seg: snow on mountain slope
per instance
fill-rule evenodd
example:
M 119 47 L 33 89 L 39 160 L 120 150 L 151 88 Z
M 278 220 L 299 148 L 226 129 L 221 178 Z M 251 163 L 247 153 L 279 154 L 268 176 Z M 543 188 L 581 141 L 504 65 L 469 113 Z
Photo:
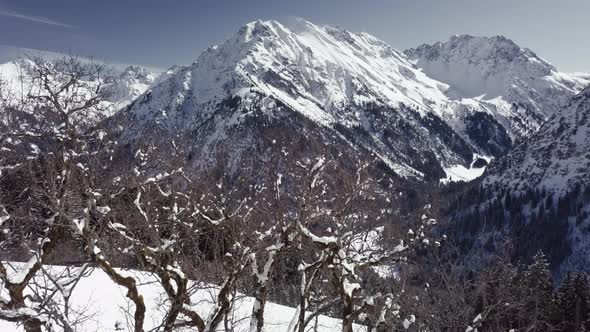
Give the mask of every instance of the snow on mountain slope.
M 173 133 L 193 130 L 214 121 L 215 125 L 206 138 L 201 131 L 203 145 L 209 146 L 213 138 L 219 142 L 236 125 L 257 114 L 274 118 L 286 115 L 277 113 L 277 105 L 283 105 L 291 115 L 299 114 L 318 127 L 320 131 L 333 133 L 342 144 L 368 150 L 400 174 L 407 177 L 422 177 L 429 172 L 436 178 L 446 177 L 440 165 L 470 165 L 474 150 L 438 116 L 439 110 L 445 107 L 448 99 L 441 90 L 447 88 L 445 84 L 431 79 L 410 63 L 405 55 L 393 49 L 381 41 L 365 33 L 355 33 L 331 27 L 321 27 L 305 21 L 300 21 L 288 27 L 273 21 L 257 21 L 248 24 L 221 45 L 209 48 L 190 66 L 183 67 L 134 103 L 127 112 L 127 135 L 139 137 L 152 122 Z M 230 100 L 236 101 L 229 114 L 221 118 L 219 109 Z
M 160 74 L 150 71 L 144 67 L 136 66 L 128 66 L 119 74 L 112 79 L 112 93 L 107 100 L 112 103 L 112 107 L 109 108 L 114 112 L 115 112 L 128 105 L 151 87 L 157 80 Z
M 578 185 L 586 186 L 590 185 L 590 88 L 586 88 L 579 94 L 572 98 L 567 107 L 562 111 L 557 113 L 542 126 L 540 130 L 529 139 L 518 146 L 508 155 L 492 167 L 485 179 L 484 183 L 491 185 L 495 183 L 500 183 L 511 188 L 516 191 L 523 191 L 533 188 L 543 189 L 561 195 L 573 190 Z
M 437 86 L 438 82 L 432 80 L 411 66 L 404 56 L 381 41 L 367 34 L 355 34 L 347 31 L 329 27 L 318 27 L 309 22 L 301 21 L 289 28 L 275 22 L 264 23 L 258 22 L 246 26 L 239 32 L 237 43 L 233 45 L 224 44 L 224 48 L 233 46 L 242 42 L 255 44 L 250 55 L 241 62 L 248 74 L 256 76 L 269 69 L 276 69 L 276 73 L 280 78 L 289 80 L 299 89 L 309 94 L 300 96 L 323 108 L 315 111 L 324 114 L 325 119 L 339 120 L 339 111 L 350 105 L 360 105 L 381 100 L 390 107 L 397 107 L 402 103 L 409 106 L 415 106 L 418 111 L 426 112 L 432 104 L 440 101 L 443 96 Z M 266 87 L 273 83 L 261 82 Z
M 505 156 L 490 164 L 484 175 L 478 192 L 471 195 L 480 199 L 468 200 L 470 205 L 456 209 L 459 213 L 455 220 L 461 236 L 475 244 L 474 248 L 501 248 L 507 239 L 511 240 L 515 258 L 527 258 L 540 249 L 548 255 L 556 272 L 574 269 L 588 271 L 590 266 L 590 86 L 570 100 L 567 106 L 555 114 L 532 136 L 517 146 Z
M 467 167 L 460 165 L 455 165 L 444 169 L 447 176 L 446 178 L 440 180 L 441 183 L 458 182 L 468 182 L 477 178 L 481 176 L 484 172 L 487 166 L 492 159 L 488 157 L 475 155 L 473 162 Z
M 422 46 L 402 53 L 367 33 L 353 33 L 343 29 L 317 25 L 300 20 L 287 26 L 274 21 L 258 21 L 247 24 L 222 44 L 208 49 L 191 65 L 175 67 L 157 79 L 155 75 L 134 67 L 128 68 L 112 82 L 113 95 L 108 101 L 109 115 L 129 104 L 129 110 L 112 120 L 127 128 L 126 137 L 137 137 L 155 127 L 173 134 L 197 131 L 201 154 L 216 154 L 204 148 L 218 145 L 235 135 L 246 120 L 260 116 L 277 119 L 287 115 L 276 111 L 281 107 L 288 111 L 288 116 L 302 116 L 320 131 L 353 150 L 362 149 L 381 160 L 397 173 L 405 177 L 430 178 L 453 178 L 446 170 L 463 168 L 471 174 L 480 174 L 481 170 L 469 169 L 476 154 L 497 158 L 508 152 L 516 141 L 535 131 L 553 109 L 589 82 L 584 74 L 569 75 L 557 72 L 554 67 L 503 37 L 481 38 L 455 35 L 448 43 Z M 19 61 L 0 70 L 12 74 L 12 82 L 19 82 L 14 73 L 19 71 Z M 250 131 L 251 140 L 258 135 Z
M 370 151 L 399 174 L 409 177 L 447 178 L 444 168 L 463 167 L 473 174 L 480 174 L 482 170 L 469 170 L 475 154 L 497 158 L 508 152 L 516 141 L 535 131 L 561 101 L 570 97 L 587 82 L 583 75 L 568 75 L 557 72 L 552 66 L 503 37 L 485 39 L 463 36 L 452 38 L 452 47 L 441 43 L 401 53 L 376 38 L 365 33 L 355 33 L 337 28 L 316 25 L 300 20 L 287 26 L 274 21 L 258 21 L 247 24 L 221 45 L 209 48 L 190 66 L 181 67 L 133 104 L 127 115 L 127 135 L 138 137 L 153 122 L 161 129 L 174 133 L 190 131 L 205 125 L 211 126 L 207 138 L 201 131 L 203 145 L 217 144 L 227 137 L 230 130 L 259 111 L 265 116 L 276 117 L 277 104 L 304 117 L 323 130 L 335 133 L 345 144 Z M 233 110 L 222 119 L 218 110 L 230 100 L 234 101 Z M 472 60 L 460 60 L 469 55 Z M 477 58 L 481 64 L 472 64 Z
M 352 105 L 363 105 L 373 102 L 380 102 L 392 107 L 398 107 L 401 103 L 414 107 L 421 112 L 428 112 L 434 104 L 445 98 L 437 87 L 439 83 L 427 77 L 408 62 L 405 56 L 382 42 L 367 34 L 356 34 L 329 27 L 318 27 L 309 22 L 301 22 L 290 29 L 274 21 L 264 22 L 258 21 L 245 25 L 238 33 L 221 45 L 212 47 L 205 51 L 193 65 L 190 73 L 185 75 L 186 82 L 192 79 L 191 94 L 197 103 L 202 104 L 224 97 L 229 93 L 239 94 L 238 90 L 245 86 L 280 98 L 299 112 L 325 125 L 344 120 L 358 123 L 358 119 L 347 119 L 345 114 L 341 114 L 343 109 Z
M 458 118 L 457 122 L 462 122 L 466 114 L 474 112 L 484 112 L 490 114 L 501 123 L 513 140 L 522 138 L 536 131 L 547 118 L 559 110 L 574 95 L 590 84 L 587 75 L 561 73 L 553 66 L 530 50 L 519 46 L 509 39 L 502 36 L 486 37 L 477 37 L 466 35 L 455 35 L 446 43 L 438 42 L 432 45 L 425 44 L 405 52 L 428 76 L 448 84 L 450 88 L 444 92 L 453 102 L 449 103 L 446 113 L 449 118 Z M 472 109 L 461 114 L 464 105 L 470 105 Z

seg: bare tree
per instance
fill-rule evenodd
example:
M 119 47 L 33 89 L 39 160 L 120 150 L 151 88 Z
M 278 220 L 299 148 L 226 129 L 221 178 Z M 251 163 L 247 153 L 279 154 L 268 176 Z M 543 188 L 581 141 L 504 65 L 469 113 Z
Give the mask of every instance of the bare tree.
M 0 226 L 9 228 L 12 236 L 2 237 L 1 246 L 17 238 L 30 240 L 31 260 L 14 276 L 0 263 L 0 278 L 10 297 L 0 301 L 0 318 L 22 323 L 28 331 L 40 331 L 45 324 L 54 323 L 68 332 L 86 318 L 69 305 L 73 289 L 87 274 L 87 266 L 95 266 L 126 291 L 132 313 L 131 323 L 135 332 L 144 332 L 147 312 L 145 301 L 140 289 L 141 279 L 117 267 L 137 268 L 155 275 L 162 290 L 164 318 L 153 330 L 173 331 L 182 328 L 193 328 L 201 332 L 213 332 L 220 328 L 231 329 L 231 312 L 236 304 L 238 291 L 254 297 L 249 324 L 250 332 L 263 332 L 266 303 L 272 296 L 273 278 L 286 271 L 285 258 L 295 256 L 298 267 L 289 271 L 299 274 L 295 303 L 299 306 L 288 330 L 301 332 L 321 314 L 339 315 L 343 332 L 352 332 L 354 322 L 365 324 L 375 331 L 383 330 L 389 318 L 401 319 L 398 301 L 400 291 L 381 285 L 369 286 L 366 280 L 384 269 L 404 265 L 413 251 L 436 246 L 437 242 L 427 236 L 427 228 L 436 222 L 425 215 L 414 230 L 396 234 L 393 247 L 383 242 L 383 230 L 394 217 L 390 209 L 385 208 L 394 197 L 378 177 L 371 174 L 372 164 L 351 166 L 345 170 L 333 160 L 309 159 L 285 166 L 285 172 L 277 174 L 272 166 L 265 169 L 260 179 L 233 179 L 230 185 L 217 178 L 196 180 L 185 170 L 186 157 L 176 142 L 138 142 L 130 154 L 117 141 L 117 129 L 89 126 L 88 117 L 98 114 L 108 90 L 104 83 L 102 66 L 67 58 L 53 63 L 35 59 L 30 70 L 32 83 L 19 107 L 7 106 L 2 112 L 12 112 L 2 124 L 8 128 L 1 138 L 0 181 Z M 85 264 L 80 268 L 68 267 L 63 274 L 51 274 L 46 267 L 56 249 L 70 245 Z M 197 312 L 190 296 L 217 283 L 214 300 L 206 316 Z M 416 317 L 408 316 L 403 324 L 414 324 Z M 385 278 L 396 279 L 390 272 Z
M 12 232 L 33 236 L 34 241 L 30 242 L 32 257 L 15 275 L 11 275 L 4 264 L 0 263 L 0 277 L 11 298 L 2 300 L 0 307 L 0 318 L 22 323 L 27 331 L 40 331 L 42 326 L 53 321 L 67 328 L 71 328 L 69 308 L 62 310 L 55 305 L 49 305 L 52 299 L 27 294 L 27 289 L 39 288 L 35 277 L 40 274 L 56 247 L 63 243 L 64 238 L 81 214 L 81 185 L 84 181 L 84 164 L 89 155 L 88 146 L 79 128 L 85 114 L 100 111 L 100 102 L 104 96 L 101 76 L 104 70 L 103 66 L 91 62 L 83 64 L 73 57 L 65 57 L 51 62 L 36 58 L 28 60 L 31 83 L 27 92 L 21 94 L 25 99 L 2 104 L 2 110 L 5 129 L 1 137 L 0 160 L 2 188 L 1 205 L 3 226 L 10 228 Z M 62 305 L 68 307 L 69 296 L 65 296 L 66 285 L 59 276 L 52 276 L 55 292 L 62 294 Z M 85 274 L 80 272 L 74 280 L 81 278 Z M 3 237 L 2 243 L 11 237 Z
M 433 219 L 424 216 L 416 232 L 411 231 L 398 237 L 398 243 L 390 248 L 383 246 L 379 224 L 385 222 L 384 217 L 389 213 L 378 207 L 385 206 L 390 197 L 367 172 L 369 165 L 361 165 L 354 176 L 347 175 L 338 169 L 332 167 L 330 162 L 319 159 L 316 163 L 307 168 L 306 192 L 303 196 L 304 202 L 300 207 L 297 222 L 297 229 L 302 242 L 312 253 L 310 263 L 302 262 L 299 267 L 301 275 L 300 297 L 297 313 L 290 325 L 291 331 L 303 331 L 312 318 L 332 307 L 340 313 L 343 331 L 352 331 L 354 322 L 358 320 L 360 316 L 367 317 L 373 316 L 373 322 L 364 320 L 377 328 L 382 325 L 388 313 L 394 310 L 393 300 L 398 296 L 387 289 L 369 289 L 363 286 L 364 275 L 373 268 L 405 264 L 410 253 L 419 248 L 438 245 L 438 242 L 428 239 L 425 233 L 427 227 L 437 222 Z M 314 288 L 320 303 L 315 312 L 307 317 L 305 312 L 314 293 Z M 333 290 L 332 294 L 323 286 L 313 287 L 320 280 L 328 280 Z M 335 183 L 331 176 L 337 177 L 341 182 Z

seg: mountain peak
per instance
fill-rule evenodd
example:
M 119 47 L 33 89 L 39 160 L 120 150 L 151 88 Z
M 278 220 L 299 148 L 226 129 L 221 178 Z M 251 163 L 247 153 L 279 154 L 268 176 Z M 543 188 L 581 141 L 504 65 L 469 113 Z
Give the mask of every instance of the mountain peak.
M 282 25 L 276 21 L 272 20 L 265 21 L 261 20 L 256 20 L 248 23 L 238 30 L 237 36 L 243 37 L 246 42 L 256 37 L 268 37 L 276 35 L 276 28 L 282 28 Z
M 371 96 L 362 97 L 397 105 L 401 102 L 421 108 L 426 108 L 423 99 L 408 98 L 406 91 L 409 87 L 401 85 L 407 81 L 425 81 L 415 84 L 416 88 L 427 85 L 429 89 L 436 83 L 426 77 L 414 68 L 404 55 L 378 39 L 365 33 L 355 33 L 337 27 L 319 26 L 305 20 L 297 19 L 284 24 L 274 21 L 254 21 L 245 25 L 233 36 L 218 46 L 207 49 L 192 66 L 205 82 L 214 76 L 216 81 L 232 81 L 226 87 L 246 84 L 261 87 L 268 85 L 271 90 L 276 89 L 281 90 L 289 86 L 292 91 L 301 93 L 300 99 L 307 99 L 310 103 L 300 108 L 307 110 L 319 107 L 329 112 L 333 105 L 337 107 L 355 102 L 354 96 L 359 88 L 371 92 Z M 212 96 L 210 87 L 219 84 L 214 82 L 199 84 L 204 89 L 197 89 L 195 95 L 201 99 L 207 99 Z
M 455 139 L 454 146 L 431 151 L 432 144 L 423 143 L 442 133 L 453 132 L 443 121 L 431 114 L 438 103 L 446 98 L 437 87 L 439 83 L 427 77 L 412 65 L 404 55 L 376 38 L 364 33 L 354 33 L 341 28 L 318 26 L 303 20 L 283 24 L 273 21 L 255 21 L 247 24 L 219 46 L 206 49 L 191 66 L 180 69 L 164 81 L 153 86 L 148 97 L 130 107 L 131 118 L 148 123 L 155 118 L 160 127 L 175 132 L 190 130 L 204 123 L 229 103 L 237 110 L 230 121 L 218 115 L 219 132 L 232 131 L 236 123 L 255 115 L 250 109 L 258 109 L 257 116 L 280 117 L 295 116 L 337 135 L 346 134 L 350 137 L 340 136 L 344 140 L 364 140 L 362 146 L 377 155 L 401 176 L 422 176 L 423 162 L 438 157 L 446 163 L 468 163 L 472 161 L 469 147 L 457 137 L 444 137 L 449 140 Z M 382 143 L 373 141 L 381 135 L 382 126 L 390 126 L 404 122 L 410 128 L 423 121 L 434 121 L 430 130 L 411 130 L 415 140 L 422 142 L 410 148 L 404 145 L 410 140 L 406 137 L 403 143 Z M 395 149 L 415 151 L 410 156 L 394 154 Z M 354 135 L 353 130 L 367 132 L 363 139 Z M 373 118 L 382 112 L 390 121 Z M 397 130 L 390 130 L 385 136 L 390 137 L 397 135 Z M 443 129 L 435 133 L 435 124 Z M 439 166 L 436 176 L 443 172 Z
M 467 35 L 453 35 L 448 41 L 421 45 L 417 48 L 406 50 L 405 54 L 415 62 L 428 76 L 448 84 L 451 88 L 446 93 L 451 99 L 474 98 L 492 100 L 501 97 L 527 112 L 537 114 L 537 122 L 541 122 L 565 104 L 568 99 L 583 88 L 585 80 L 581 77 L 561 73 L 551 64 L 536 55 L 533 51 L 521 47 L 505 36 L 482 37 Z M 556 91 L 567 91 L 564 97 L 557 96 Z
M 120 75 L 121 78 L 131 78 L 135 79 L 148 81 L 153 82 L 155 78 L 156 75 L 152 72 L 146 68 L 141 66 L 135 65 L 129 65 L 124 69 Z
M 511 67 L 526 67 L 527 72 L 535 76 L 548 75 L 553 71 L 558 71 L 555 67 L 546 61 L 539 57 L 533 52 L 527 48 L 523 48 L 507 37 L 500 35 L 488 37 L 482 36 L 474 36 L 466 34 L 452 35 L 447 42 L 438 42 L 431 45 L 427 44 L 423 44 L 416 48 L 404 51 L 409 56 L 413 58 L 420 58 L 432 61 L 440 61 L 448 63 L 460 61 L 469 64 L 480 67 L 483 72 L 490 71 L 497 71 Z
M 478 51 L 472 43 L 505 44 L 514 49 L 513 43 L 504 37 L 485 38 L 462 35 L 451 37 L 451 41 L 422 47 L 425 51 L 429 48 L 439 53 L 435 60 L 444 58 L 439 54 L 456 54 L 451 59 L 467 66 L 455 72 L 457 81 L 438 79 L 417 62 L 373 36 L 336 27 L 316 25 L 300 18 L 285 23 L 257 20 L 245 25 L 224 42 L 203 52 L 191 66 L 182 67 L 167 74 L 167 78 L 154 86 L 144 100 L 134 104 L 129 110 L 137 121 L 156 122 L 159 127 L 175 132 L 190 130 L 204 123 L 229 104 L 236 110 L 231 121 L 223 117 L 218 118 L 220 131 L 230 130 L 238 120 L 252 115 L 251 109 L 258 109 L 262 115 L 271 117 L 286 116 L 277 112 L 295 113 L 322 127 L 342 133 L 351 130 L 363 132 L 374 141 L 363 143 L 400 174 L 412 176 L 425 172 L 424 160 L 438 160 L 437 176 L 445 176 L 440 166 L 471 165 L 471 149 L 486 156 L 500 156 L 512 145 L 511 138 L 519 138 L 536 129 L 543 119 L 534 108 L 529 112 L 515 110 L 513 104 L 550 105 L 539 98 L 530 100 L 506 90 L 513 85 L 511 79 L 522 70 L 514 63 L 514 70 L 502 69 L 498 66 L 487 66 L 491 76 L 504 71 L 504 76 L 487 81 L 482 79 L 481 67 L 460 61 L 463 50 Z M 403 134 L 404 143 L 382 142 L 379 137 L 393 138 L 404 122 L 411 129 L 426 121 L 431 121 L 429 130 L 419 129 L 411 130 L 413 146 L 404 146 L 409 141 Z M 430 142 L 443 133 L 450 144 L 434 152 L 429 149 L 436 144 L 424 143 L 416 153 L 416 141 Z M 462 84 L 473 89 L 461 94 L 467 98 L 486 95 L 488 99 L 454 100 L 449 92 L 463 90 Z M 571 96 L 560 87 L 547 96 L 551 101 Z M 550 84 L 543 80 L 534 91 L 542 91 Z M 372 112 L 385 112 L 384 119 L 375 120 Z M 382 126 L 399 126 L 382 132 Z M 488 100 L 490 96 L 502 96 L 494 101 Z M 457 44 L 457 50 L 451 50 L 449 44 Z

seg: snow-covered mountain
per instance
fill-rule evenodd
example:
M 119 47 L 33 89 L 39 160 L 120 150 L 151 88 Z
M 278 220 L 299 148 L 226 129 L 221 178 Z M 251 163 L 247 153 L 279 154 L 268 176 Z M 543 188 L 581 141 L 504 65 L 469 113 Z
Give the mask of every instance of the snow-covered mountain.
M 89 124 L 93 124 L 103 119 L 112 115 L 117 111 L 126 106 L 146 91 L 150 86 L 156 82 L 160 74 L 139 66 L 129 66 L 124 69 L 114 71 L 103 83 L 107 84 L 109 93 L 107 98 L 101 107 L 101 114 L 85 114 Z M 32 84 L 32 78 L 33 70 L 36 65 L 35 62 L 25 57 L 22 57 L 0 64 L 0 82 L 2 82 L 2 89 L 3 97 L 18 103 L 19 100 L 26 98 L 26 94 L 30 91 Z M 57 53 L 48 53 L 46 52 L 41 54 L 44 61 L 58 61 L 65 56 Z M 89 89 L 97 84 L 97 81 L 89 81 L 84 83 Z M 82 62 L 90 60 L 79 58 Z
M 432 45 L 425 44 L 405 52 L 428 76 L 448 84 L 449 88 L 445 91 L 445 95 L 452 100 L 449 104 L 444 117 L 457 124 L 455 128 L 460 132 L 466 120 L 475 112 L 481 112 L 492 115 L 506 130 L 514 142 L 536 131 L 545 120 L 564 106 L 571 97 L 590 84 L 587 75 L 561 73 L 552 65 L 538 56 L 530 50 L 519 46 L 511 40 L 502 36 L 486 37 L 476 37 L 468 35 L 454 35 L 447 43 L 438 42 Z
M 241 146 L 254 146 L 261 134 L 250 131 L 264 121 L 279 121 L 291 135 L 307 140 L 313 135 L 328 137 L 319 141 L 324 145 L 330 144 L 346 149 L 361 150 L 380 159 L 399 174 L 406 177 L 445 176 L 440 164 L 469 164 L 472 160 L 472 148 L 432 111 L 433 106 L 445 98 L 437 86 L 438 82 L 429 78 L 411 64 L 404 55 L 371 36 L 329 27 L 320 27 L 308 22 L 300 22 L 290 28 L 273 21 L 258 21 L 246 25 L 224 43 L 206 50 L 192 65 L 180 68 L 166 80 L 155 86 L 119 117 L 128 117 L 124 125 L 129 136 L 143 137 L 154 122 L 171 134 L 194 132 L 190 145 L 205 163 L 219 153 L 213 147 L 223 145 L 226 152 Z M 314 132 L 303 137 L 293 129 L 300 126 L 300 131 Z M 287 126 L 287 119 L 295 124 Z
M 586 74 L 565 75 L 529 50 L 521 48 L 504 37 L 453 36 L 449 42 L 422 46 L 401 53 L 370 34 L 350 32 L 344 29 L 322 26 L 300 20 L 287 26 L 274 21 L 258 21 L 247 24 L 222 44 L 208 49 L 191 65 L 174 67 L 160 76 L 139 67 L 128 67 L 110 82 L 112 94 L 106 104 L 109 115 L 125 110 L 109 121 L 127 128 L 124 134 L 127 138 L 154 135 L 153 127 L 158 127 L 158 135 L 191 135 L 189 150 L 200 157 L 197 166 L 212 165 L 212 160 L 220 154 L 212 147 L 228 145 L 243 151 L 263 134 L 250 124 L 261 125 L 259 119 L 277 121 L 288 128 L 287 118 L 304 132 L 324 137 L 318 141 L 350 150 L 353 156 L 362 150 L 367 158 L 377 158 L 402 177 L 423 179 L 468 180 L 481 174 L 487 161 L 506 154 L 516 141 L 536 131 L 542 122 L 569 98 L 590 82 Z M 0 73 L 18 95 L 21 79 L 27 75 L 27 60 L 19 60 L 0 65 Z M 241 138 L 247 131 L 250 141 Z
M 515 257 L 530 257 L 539 249 L 550 255 L 555 271 L 589 270 L 590 264 L 590 87 L 572 98 L 562 110 L 556 113 L 534 134 L 505 156 L 490 164 L 477 191 L 468 193 L 472 198 L 462 200 L 468 204 L 458 208 L 456 218 L 460 238 L 467 239 L 466 243 L 476 248 L 499 249 L 509 240 Z
M 113 104 L 109 108 L 113 113 L 128 105 L 151 87 L 158 79 L 160 74 L 149 70 L 140 66 L 128 66 L 120 73 L 113 78 L 111 82 L 111 93 L 107 100 Z
M 537 133 L 514 149 L 511 153 L 494 164 L 487 175 L 484 182 L 487 186 L 497 183 L 511 187 L 515 191 L 524 191 L 537 188 L 552 192 L 561 195 L 573 190 L 576 186 L 590 186 L 590 87 L 571 99 L 568 105 L 560 112 L 556 114 L 543 125 Z
M 402 53 L 367 33 L 353 33 L 343 29 L 316 25 L 301 20 L 287 26 L 274 21 L 258 21 L 247 24 L 221 45 L 209 48 L 191 65 L 178 68 L 133 104 L 120 118 L 128 129 L 125 135 L 138 137 L 149 132 L 155 123 L 159 129 L 172 133 L 197 132 L 191 139 L 205 163 L 218 153 L 208 148 L 235 139 L 236 132 L 245 130 L 243 123 L 256 118 L 303 117 L 307 124 L 318 128 L 309 130 L 323 133 L 340 144 L 356 150 L 361 149 L 378 158 L 403 177 L 450 179 L 480 175 L 482 170 L 470 167 L 481 156 L 487 159 L 505 154 L 516 140 L 536 130 L 547 114 L 554 113 L 554 103 L 570 97 L 586 83 L 584 78 L 558 73 L 552 66 L 541 60 L 537 66 L 515 59 L 515 55 L 504 50 L 515 43 L 500 37 L 481 40 L 490 41 L 498 39 L 497 43 L 488 43 L 489 49 L 498 48 L 495 60 L 503 66 L 489 67 L 481 76 L 508 77 L 517 71 L 548 77 L 531 79 L 532 83 L 519 89 L 548 91 L 555 98 L 537 99 L 516 99 L 520 90 L 512 87 L 512 81 L 493 78 L 494 93 L 466 93 L 459 99 L 457 91 L 462 91 L 464 86 L 459 79 L 449 80 L 426 67 L 420 57 L 434 59 L 431 48 L 443 48 L 441 43 L 429 48 L 425 46 Z M 470 44 L 466 43 L 451 49 L 456 53 L 451 59 L 461 58 Z M 475 80 L 478 68 L 458 73 L 465 76 L 467 81 Z M 234 145 L 245 145 L 245 140 L 240 139 Z M 464 171 L 459 177 L 455 176 L 457 168 Z M 474 37 L 453 37 L 470 41 Z

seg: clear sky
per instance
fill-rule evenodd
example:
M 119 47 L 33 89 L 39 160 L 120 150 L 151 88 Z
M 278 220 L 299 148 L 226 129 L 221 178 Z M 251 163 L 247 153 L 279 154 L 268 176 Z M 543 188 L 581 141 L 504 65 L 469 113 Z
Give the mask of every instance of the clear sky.
M 339 25 L 353 31 L 364 31 L 381 38 L 397 49 L 402 50 L 424 43 L 449 40 L 450 35 L 464 33 L 478 35 L 505 35 L 524 47 L 528 47 L 563 71 L 590 72 L 590 0 L 584 0 L 231 0 L 204 1 L 172 0 L 0 0 L 0 45 L 91 55 L 114 62 L 140 64 L 165 69 L 173 64 L 189 64 L 208 46 L 220 43 L 247 22 L 259 19 L 287 20 L 291 17 L 301 17 L 317 24 Z

